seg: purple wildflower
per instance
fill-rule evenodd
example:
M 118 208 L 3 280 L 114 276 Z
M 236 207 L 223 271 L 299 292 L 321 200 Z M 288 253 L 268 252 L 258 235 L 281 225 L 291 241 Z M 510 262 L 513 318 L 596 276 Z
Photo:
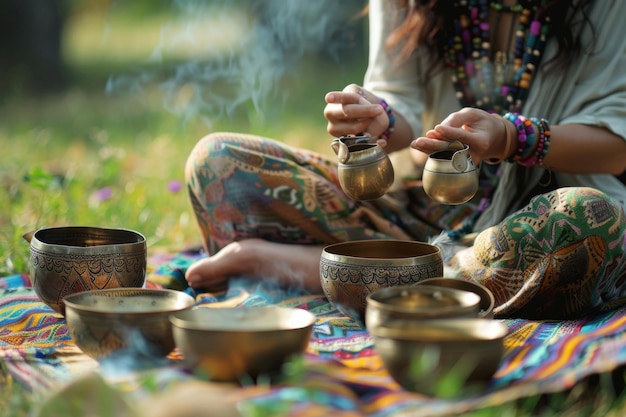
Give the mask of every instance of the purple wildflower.
M 170 180 L 168 184 L 168 190 L 172 193 L 177 193 L 181 191 L 182 189 L 182 183 L 178 180 Z
M 113 195 L 113 191 L 112 187 L 104 187 L 94 192 L 93 196 L 98 202 L 102 202 L 111 199 Z

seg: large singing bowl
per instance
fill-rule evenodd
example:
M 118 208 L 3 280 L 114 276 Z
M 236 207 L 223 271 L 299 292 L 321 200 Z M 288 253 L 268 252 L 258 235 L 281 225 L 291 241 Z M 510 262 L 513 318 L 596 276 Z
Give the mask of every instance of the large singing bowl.
M 226 308 L 198 307 L 170 315 L 176 345 L 183 355 L 185 364 L 192 370 L 201 373 L 210 380 L 224 382 L 236 382 L 250 378 L 254 380 L 263 375 L 270 377 L 280 375 L 283 365 L 294 357 L 303 354 L 308 344 L 316 318 L 314 314 L 302 309 L 273 306 L 262 307 Z
M 438 247 L 427 243 L 413 241 L 393 240 L 362 240 L 329 245 L 323 249 L 320 262 L 320 276 L 322 288 L 327 299 L 342 313 L 364 324 L 368 296 L 377 290 L 388 287 L 413 284 L 429 278 L 441 276 L 443 272 L 443 262 L 441 253 Z
M 69 332 L 76 345 L 86 354 L 95 359 L 101 359 L 123 350 L 130 355 L 150 357 L 162 357 L 168 355 L 175 347 L 169 315 L 191 308 L 195 302 L 194 298 L 184 292 L 166 289 L 128 288 L 95 290 L 72 294 L 64 298 L 65 316 Z
M 509 330 L 504 322 L 478 318 L 449 318 L 432 320 L 412 320 L 391 322 L 371 328 L 375 347 L 386 369 L 395 381 L 407 390 L 431 396 L 444 397 L 454 397 L 483 392 L 485 388 L 499 367 L 504 353 L 504 340 Z
M 72 226 L 39 229 L 30 239 L 30 273 L 33 289 L 43 302 L 60 314 L 64 314 L 63 298 L 71 294 L 79 292 L 112 288 L 142 287 L 145 280 L 147 260 L 147 249 L 145 237 L 137 232 L 125 229 Z
M 415 285 L 399 286 L 384 288 L 376 291 L 367 297 L 367 307 L 365 317 L 366 328 L 370 330 L 374 327 L 393 321 L 416 321 L 430 319 L 467 317 L 472 318 L 478 317 L 480 297 L 472 292 L 443 287 L 422 285 L 419 283 Z

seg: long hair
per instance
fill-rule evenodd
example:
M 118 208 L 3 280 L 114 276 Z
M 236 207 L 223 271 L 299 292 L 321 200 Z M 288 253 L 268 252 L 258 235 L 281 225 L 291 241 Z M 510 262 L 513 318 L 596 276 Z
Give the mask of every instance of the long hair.
M 434 66 L 442 60 L 443 54 L 443 45 L 446 41 L 446 32 L 444 28 L 453 27 L 454 14 L 449 12 L 453 5 L 451 0 L 396 0 L 406 12 L 406 16 L 388 38 L 386 44 L 388 48 L 399 50 L 401 58 L 408 58 L 416 48 L 422 46 L 426 47 L 434 58 Z M 589 18 L 589 10 L 594 0 L 552 0 L 543 6 L 545 13 L 549 14 L 551 21 L 551 36 L 558 42 L 558 53 L 553 60 L 559 65 L 567 65 L 578 57 L 584 49 L 592 45 L 582 45 L 581 31 L 574 32 L 575 23 L 579 23 L 581 18 L 583 23 L 587 24 L 594 30 L 593 26 Z

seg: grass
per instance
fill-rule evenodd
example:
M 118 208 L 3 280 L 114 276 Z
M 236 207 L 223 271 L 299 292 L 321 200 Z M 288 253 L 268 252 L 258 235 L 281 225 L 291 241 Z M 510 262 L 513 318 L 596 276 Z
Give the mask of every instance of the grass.
M 71 16 L 64 40 L 66 61 L 73 81 L 68 90 L 55 95 L 42 97 L 17 94 L 0 103 L 0 140 L 3 155 L 0 167 L 0 276 L 28 272 L 28 245 L 21 235 L 43 226 L 70 225 L 89 225 L 132 228 L 147 236 L 149 251 L 173 250 L 198 242 L 198 235 L 185 193 L 177 187 L 183 182 L 183 168 L 187 156 L 198 139 L 210 131 L 230 130 L 260 134 L 330 154 L 330 141 L 322 114 L 324 93 L 361 80 L 366 56 L 358 50 L 346 60 L 321 59 L 319 54 L 302 55 L 262 98 L 249 96 L 240 105 L 226 112 L 223 108 L 192 107 L 199 95 L 192 80 L 177 85 L 172 94 L 165 94 L 159 87 L 176 66 L 193 55 L 205 64 L 218 60 L 230 43 L 236 43 L 237 33 L 226 32 L 246 25 L 245 16 L 233 15 L 230 26 L 213 25 L 193 34 L 211 45 L 198 50 L 195 43 L 182 48 L 170 44 L 159 49 L 164 26 L 172 34 L 182 30 L 181 21 L 159 13 L 131 21 L 124 13 L 104 15 L 101 10 L 85 9 Z M 513 402 L 475 412 L 475 416 L 516 416 L 539 415 L 590 416 L 621 415 L 625 401 L 612 394 L 610 382 L 600 380 L 601 384 L 581 384 L 568 393 Z M 33 399 L 4 373 L 0 371 L 0 417 L 19 417 L 28 415 Z M 157 73 L 159 82 L 140 84 L 141 75 Z M 112 74 L 123 80 L 113 92 L 107 90 Z M 165 61 L 148 59 L 157 48 Z M 218 80 L 209 86 L 217 90 L 224 87 Z M 222 41 L 211 44 L 217 33 Z
M 28 272 L 29 245 L 21 235 L 44 226 L 86 225 L 133 228 L 146 236 L 149 252 L 175 250 L 200 241 L 185 192 L 179 189 L 187 156 L 197 141 L 210 131 L 227 130 L 260 134 L 323 152 L 330 152 L 330 138 L 325 130 L 323 94 L 361 78 L 365 61 L 349 66 L 310 53 L 291 66 L 290 72 L 273 85 L 277 89 L 254 102 L 249 98 L 225 114 L 222 107 L 200 112 L 190 106 L 188 115 L 184 113 L 190 98 L 191 82 L 178 84 L 174 96 L 167 96 L 160 87 L 164 78 L 191 56 L 200 64 L 209 64 L 228 48 L 226 26 L 214 25 L 201 34 L 205 46 L 197 51 L 193 43 L 183 48 L 168 46 L 161 48 L 161 60 L 150 59 L 158 45 L 163 26 L 171 32 L 181 31 L 181 21 L 171 22 L 167 15 L 157 14 L 129 21 L 124 12 L 107 14 L 98 9 L 77 10 L 69 19 L 64 38 L 64 52 L 72 82 L 65 92 L 36 97 L 17 91 L 0 101 L 0 140 L 2 156 L 0 167 L 0 276 Z M 3 368 L 0 372 L 0 417 L 27 416 L 34 400 Z M 140 81 L 143 74 L 159 74 L 158 82 L 121 86 L 113 91 L 107 90 L 111 75 Z M 234 32 L 243 24 L 235 14 L 229 29 Z M 219 32 L 220 43 L 207 45 L 205 40 L 214 37 Z M 210 88 L 219 88 L 219 83 L 211 83 Z
M 324 93 L 332 89 L 340 89 L 351 81 L 360 79 L 364 63 L 349 69 L 335 62 L 307 55 L 290 72 L 302 76 L 286 76 L 277 82 L 276 89 L 285 93 L 267 97 L 267 103 L 243 102 L 226 114 L 222 105 L 203 113 L 190 100 L 196 99 L 195 85 L 189 82 L 176 85 L 174 96 L 166 95 L 157 82 L 130 86 L 123 92 L 119 86 L 112 93 L 105 90 L 112 74 L 139 84 L 143 74 L 158 74 L 160 81 L 176 68 L 182 53 L 156 63 L 148 59 L 150 48 L 136 45 L 124 49 L 124 39 L 143 39 L 144 33 L 150 46 L 157 42 L 158 27 L 165 24 L 162 15 L 137 25 L 129 25 L 97 15 L 73 16 L 68 27 L 66 37 L 66 57 L 74 83 L 63 93 L 46 97 L 16 96 L 0 105 L 0 139 L 5 157 L 0 167 L 0 275 L 27 271 L 28 244 L 21 238 L 23 233 L 45 226 L 76 224 L 132 228 L 145 234 L 151 249 L 177 248 L 198 241 L 198 236 L 185 193 L 176 189 L 182 183 L 185 160 L 197 140 L 211 131 L 226 130 L 255 133 L 325 152 L 330 152 L 330 141 L 322 114 Z M 111 27 L 104 43 L 102 33 L 107 25 Z M 218 81 L 208 86 L 212 89 L 220 88 Z M 261 111 L 254 105 L 265 104 Z M 205 64 L 213 58 L 204 56 Z

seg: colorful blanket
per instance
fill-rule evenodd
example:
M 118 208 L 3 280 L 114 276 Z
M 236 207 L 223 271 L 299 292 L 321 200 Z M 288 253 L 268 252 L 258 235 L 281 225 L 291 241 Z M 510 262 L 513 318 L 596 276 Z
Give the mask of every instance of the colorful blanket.
M 233 280 L 228 291 L 223 294 L 196 294 L 184 284 L 184 272 L 188 265 L 202 255 L 194 252 L 151 256 L 148 280 L 150 286 L 174 288 L 192 293 L 199 304 L 210 304 L 232 306 L 254 306 L 274 304 L 303 308 L 315 313 L 318 318 L 304 359 L 287 381 L 260 391 L 252 386 L 242 386 L 242 397 L 267 414 L 296 408 L 300 415 L 312 415 L 324 409 L 328 415 L 410 416 L 424 415 L 431 416 L 455 414 L 538 394 L 564 391 L 591 374 L 609 372 L 626 363 L 626 308 L 576 321 L 549 321 L 505 320 L 510 332 L 505 341 L 505 355 L 496 374 L 485 391 L 473 396 L 454 399 L 432 398 L 404 391 L 388 375 L 375 351 L 372 338 L 360 324 L 342 315 L 323 296 L 287 291 L 271 282 L 257 282 L 241 278 Z M 13 378 L 32 390 L 39 391 L 50 389 L 87 371 L 99 370 L 105 373 L 106 367 L 83 355 L 72 342 L 63 318 L 41 302 L 30 287 L 28 277 L 17 275 L 0 279 L 0 361 Z M 155 371 L 158 389 L 165 389 L 177 381 L 195 378 L 180 366 L 180 356 L 175 353 L 168 358 L 166 365 Z M 117 379 L 130 392 L 142 393 L 143 387 L 129 376 Z

